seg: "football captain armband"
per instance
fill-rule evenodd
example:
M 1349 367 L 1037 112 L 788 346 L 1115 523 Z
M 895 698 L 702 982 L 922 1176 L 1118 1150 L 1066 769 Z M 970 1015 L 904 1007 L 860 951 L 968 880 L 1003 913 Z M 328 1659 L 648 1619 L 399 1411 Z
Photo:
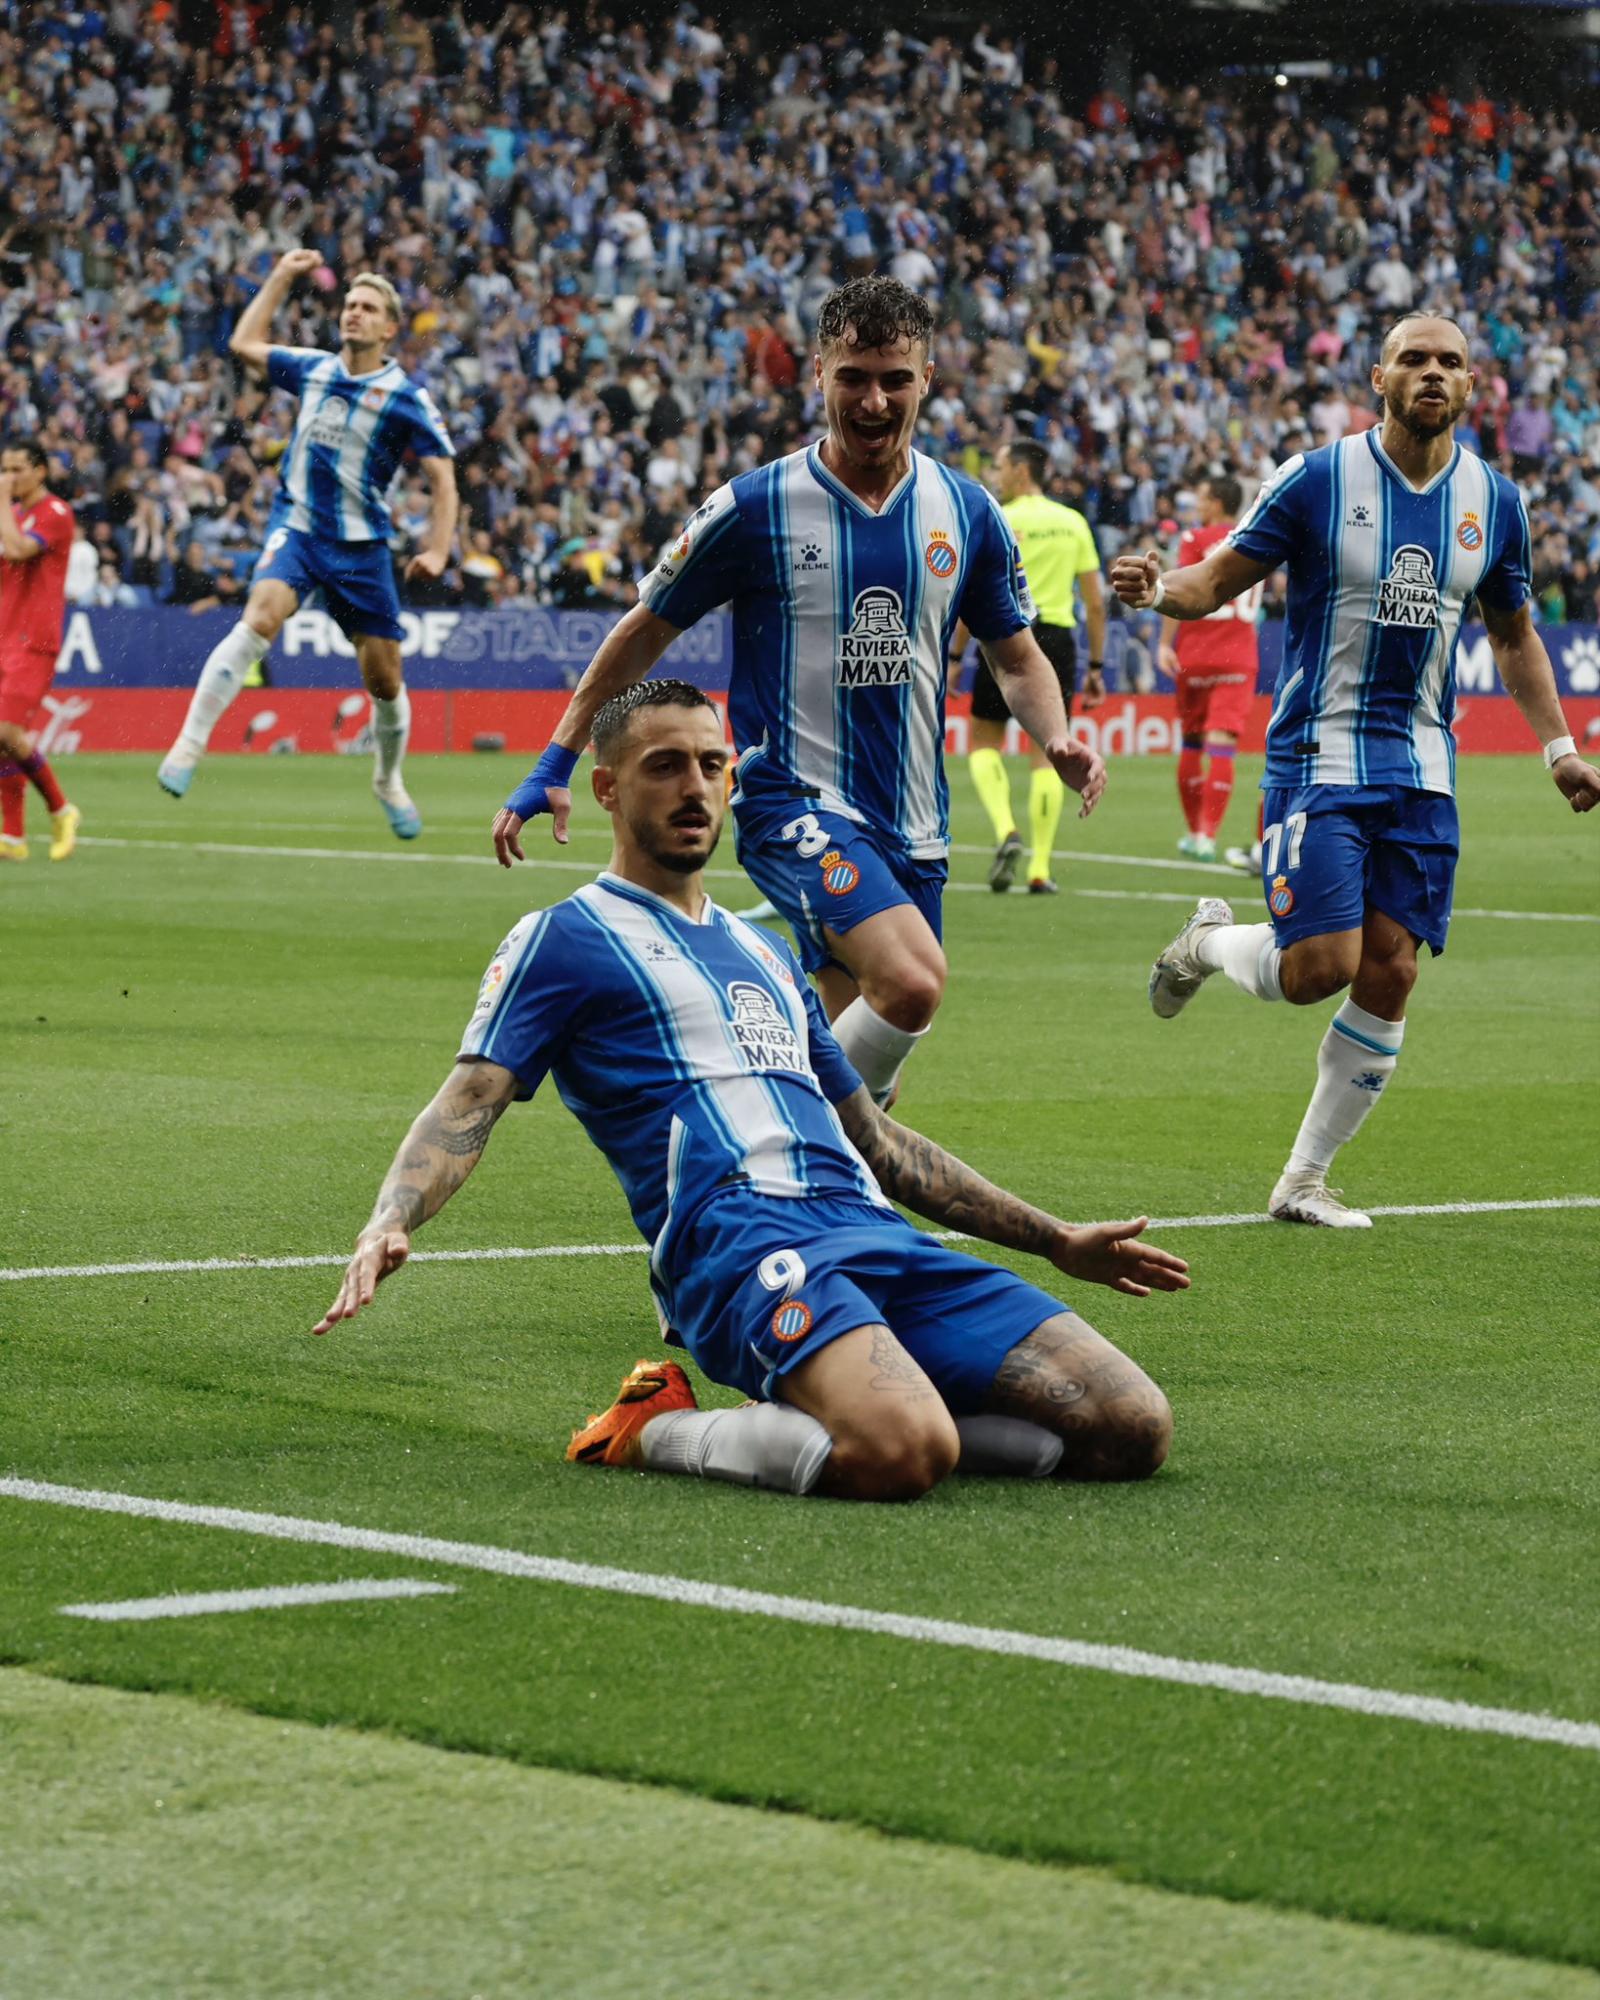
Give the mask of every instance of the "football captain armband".
M 548 788 L 568 788 L 581 754 L 552 741 L 544 750 L 533 770 L 512 793 L 506 802 L 506 809 L 524 821 L 549 810 Z
M 1566 756 L 1576 754 L 1577 745 L 1574 738 L 1570 734 L 1555 738 L 1544 745 L 1543 756 L 1546 769 L 1553 769 L 1554 763 Z

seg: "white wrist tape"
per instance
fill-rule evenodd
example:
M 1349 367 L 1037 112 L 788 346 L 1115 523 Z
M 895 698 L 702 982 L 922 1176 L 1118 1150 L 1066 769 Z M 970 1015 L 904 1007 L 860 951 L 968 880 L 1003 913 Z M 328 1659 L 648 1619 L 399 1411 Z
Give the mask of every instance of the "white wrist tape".
M 1543 755 L 1546 768 L 1551 770 L 1555 762 L 1566 756 L 1576 754 L 1577 747 L 1574 738 L 1570 735 L 1564 735 L 1550 741 L 1544 745 Z
M 1163 579 L 1158 577 L 1155 588 L 1155 593 L 1148 608 L 1154 611 L 1159 611 L 1167 598 Z

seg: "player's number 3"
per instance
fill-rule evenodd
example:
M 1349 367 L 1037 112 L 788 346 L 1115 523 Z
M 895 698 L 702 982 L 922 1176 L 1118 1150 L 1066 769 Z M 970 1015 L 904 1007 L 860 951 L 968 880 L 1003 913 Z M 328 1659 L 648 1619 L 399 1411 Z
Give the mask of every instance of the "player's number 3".
M 784 825 L 781 831 L 783 840 L 796 842 L 799 857 L 810 860 L 820 854 L 832 843 L 832 836 L 819 823 L 814 814 L 806 813 Z

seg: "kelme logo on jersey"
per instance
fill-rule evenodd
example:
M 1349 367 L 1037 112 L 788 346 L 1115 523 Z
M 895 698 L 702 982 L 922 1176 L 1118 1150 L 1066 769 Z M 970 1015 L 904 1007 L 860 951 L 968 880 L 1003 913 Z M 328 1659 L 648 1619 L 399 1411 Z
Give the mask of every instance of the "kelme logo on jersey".
M 841 636 L 836 684 L 848 688 L 908 685 L 912 679 L 913 653 L 912 641 L 905 624 L 901 600 L 897 592 L 887 586 L 871 586 L 860 591 L 854 600 L 851 631 Z
M 1435 625 L 1438 614 L 1438 591 L 1431 553 L 1420 545 L 1404 545 L 1395 552 L 1390 572 L 1379 585 L 1375 622 L 1382 625 L 1426 629 Z
M 946 579 L 953 575 L 958 565 L 959 559 L 957 547 L 945 531 L 937 529 L 932 532 L 925 550 L 925 559 L 928 569 L 937 578 Z
M 730 983 L 727 990 L 734 1009 L 732 1027 L 737 1044 L 752 1068 L 802 1072 L 807 1066 L 793 1028 L 769 992 L 757 984 L 742 981 Z
M 1457 525 L 1456 538 L 1461 548 L 1469 553 L 1475 553 L 1483 547 L 1484 535 L 1478 514 L 1468 511 Z

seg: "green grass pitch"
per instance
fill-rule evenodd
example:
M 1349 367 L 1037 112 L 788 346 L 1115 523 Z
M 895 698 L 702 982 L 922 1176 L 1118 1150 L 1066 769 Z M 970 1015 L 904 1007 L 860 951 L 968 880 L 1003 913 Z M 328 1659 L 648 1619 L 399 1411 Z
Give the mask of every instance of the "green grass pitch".
M 948 1994 L 1485 1997 L 1600 1995 L 1599 1752 L 372 1555 L 0 1497 L 0 1993 L 13 2000 L 120 1994 Z M 953 1481 L 914 1509 L 859 1509 L 564 1465 L 563 1442 L 656 1335 L 637 1255 L 415 1264 L 351 1327 L 309 1338 L 338 1277 L 330 1266 L 0 1281 L 0 1476 L 328 1521 L 1500 1708 L 1600 1722 L 1595 1210 L 1559 1208 L 1385 1218 L 1361 1236 L 1264 1226 L 1175 1227 L 1194 1291 L 1141 1303 L 1060 1286 L 1165 1384 L 1177 1414 L 1173 1459 L 1147 1486 L 1102 1490 Z M 158 793 L 151 759 L 78 758 L 67 769 L 88 837 L 73 863 L 0 872 L 0 1268 L 343 1253 L 410 1118 L 445 1073 L 485 961 L 516 915 L 569 892 L 606 854 L 597 808 L 583 810 L 572 847 L 510 875 L 485 864 L 488 820 L 514 772 L 487 759 L 415 760 L 410 779 L 428 828 L 416 851 L 391 840 L 358 761 L 218 759 L 180 805 Z M 1062 822 L 1058 899 L 986 893 L 987 830 L 957 766 L 947 999 L 896 1113 L 1032 1199 L 1077 1217 L 1259 1213 L 1305 1106 L 1324 1009 L 1263 1008 L 1216 981 L 1177 1022 L 1156 1022 L 1143 999 L 1148 963 L 1201 892 L 1257 907 L 1254 884 L 1176 863 L 1171 766 L 1124 761 L 1093 820 Z M 1422 969 L 1397 1079 L 1334 1176 L 1364 1206 L 1600 1197 L 1600 827 L 1572 818 L 1530 758 L 1463 760 L 1464 852 L 1450 952 Z M 479 1172 L 418 1248 L 629 1244 L 632 1227 L 604 1164 L 549 1091 L 502 1123 Z M 62 1604 L 347 1578 L 420 1575 L 457 1586 L 450 1596 L 132 1623 L 79 1622 Z M 711 892 L 742 902 L 729 841 Z M 1248 760 L 1229 831 L 1249 830 Z

